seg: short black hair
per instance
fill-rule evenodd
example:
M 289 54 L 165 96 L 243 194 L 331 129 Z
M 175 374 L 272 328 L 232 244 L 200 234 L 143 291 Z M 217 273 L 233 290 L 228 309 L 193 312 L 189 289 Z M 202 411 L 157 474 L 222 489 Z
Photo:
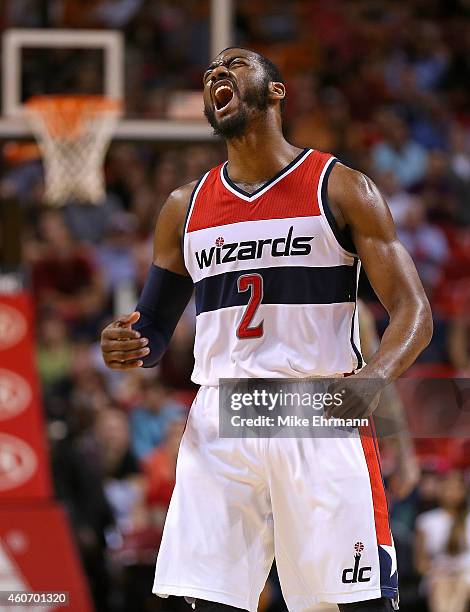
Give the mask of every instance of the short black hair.
M 256 51 L 242 47 L 234 46 L 224 48 L 219 54 L 232 49 L 241 49 L 250 53 L 256 56 L 270 82 L 277 82 L 284 83 L 284 79 L 278 66 L 268 58 Z M 285 98 L 280 101 L 280 107 L 282 113 L 285 105 Z

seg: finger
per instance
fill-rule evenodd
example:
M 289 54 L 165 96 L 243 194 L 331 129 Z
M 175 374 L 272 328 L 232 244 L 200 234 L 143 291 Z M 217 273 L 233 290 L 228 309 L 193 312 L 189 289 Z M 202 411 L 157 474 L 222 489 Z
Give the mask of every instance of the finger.
M 335 383 L 328 387 L 328 393 L 335 398 L 335 401 L 328 406 L 325 407 L 325 415 L 327 418 L 336 417 L 338 416 L 338 412 L 343 408 L 344 403 L 347 399 L 347 392 L 344 386 L 340 386 Z
M 360 399 L 351 397 L 340 406 L 335 409 L 333 416 L 337 418 L 356 418 L 357 415 L 363 414 L 366 409 L 365 403 Z
M 131 339 L 109 340 L 104 340 L 101 345 L 103 352 L 108 353 L 114 351 L 128 351 L 137 350 L 146 347 L 150 341 L 146 338 L 140 338 L 138 339 Z
M 107 361 L 114 362 L 114 361 L 124 363 L 135 360 L 142 359 L 149 355 L 151 349 L 147 348 L 137 350 L 133 351 L 112 351 L 106 353 L 106 357 Z
M 122 363 L 114 361 L 107 363 L 107 366 L 112 369 L 119 370 L 126 370 L 135 369 L 143 366 L 143 362 L 142 360 L 138 360 L 132 362 Z
M 127 328 L 114 326 L 114 324 L 105 328 L 102 333 L 102 340 L 109 340 L 113 341 L 116 340 L 137 339 L 141 336 L 138 331 Z
M 125 327 L 129 327 L 134 324 L 139 320 L 140 316 L 140 312 L 136 311 L 135 311 L 127 315 L 124 315 L 118 318 L 116 322 L 119 325 Z
M 344 420 L 362 418 L 363 416 L 363 412 L 361 411 L 361 407 L 356 406 L 352 406 L 351 408 L 346 411 L 345 411 L 340 415 L 335 415 L 336 418 L 340 418 Z
M 350 394 L 342 395 L 342 399 L 341 403 L 334 406 L 329 407 L 327 411 L 327 417 L 343 418 L 345 414 L 357 405 L 358 399 Z

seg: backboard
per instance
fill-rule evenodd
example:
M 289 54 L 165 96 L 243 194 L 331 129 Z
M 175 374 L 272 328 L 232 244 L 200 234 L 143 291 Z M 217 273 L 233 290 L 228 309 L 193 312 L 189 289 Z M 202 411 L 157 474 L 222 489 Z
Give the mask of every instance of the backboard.
M 22 82 L 23 52 L 28 49 L 74 49 L 83 50 L 96 49 L 101 51 L 103 56 L 103 88 L 101 92 L 97 92 L 121 101 L 125 109 L 124 67 L 125 63 L 125 49 L 124 38 L 121 32 L 114 30 L 39 29 L 9 29 L 4 33 L 2 41 L 2 116 L 0 120 L 0 139 L 31 137 L 31 130 L 24 117 L 22 94 Z M 203 121 L 190 121 L 143 119 L 138 118 L 124 119 L 119 123 L 113 138 L 127 140 L 158 140 L 205 141 L 212 139 L 210 127 Z

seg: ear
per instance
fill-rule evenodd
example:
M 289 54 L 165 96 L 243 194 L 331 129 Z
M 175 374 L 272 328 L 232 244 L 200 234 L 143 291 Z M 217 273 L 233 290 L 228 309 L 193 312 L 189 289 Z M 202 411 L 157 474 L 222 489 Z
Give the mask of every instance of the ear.
M 271 100 L 281 100 L 285 98 L 286 94 L 286 89 L 284 84 L 280 82 L 269 82 L 269 92 Z

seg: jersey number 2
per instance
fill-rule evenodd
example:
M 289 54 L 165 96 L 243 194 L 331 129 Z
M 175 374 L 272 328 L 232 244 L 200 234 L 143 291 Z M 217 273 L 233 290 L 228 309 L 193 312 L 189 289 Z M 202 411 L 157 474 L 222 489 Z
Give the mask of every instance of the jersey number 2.
M 263 335 L 263 320 L 256 327 L 249 327 L 254 317 L 263 297 L 263 279 L 261 275 L 257 274 L 247 274 L 239 276 L 237 283 L 239 292 L 247 292 L 250 288 L 251 292 L 249 301 L 237 330 L 237 335 L 239 339 L 258 338 Z

